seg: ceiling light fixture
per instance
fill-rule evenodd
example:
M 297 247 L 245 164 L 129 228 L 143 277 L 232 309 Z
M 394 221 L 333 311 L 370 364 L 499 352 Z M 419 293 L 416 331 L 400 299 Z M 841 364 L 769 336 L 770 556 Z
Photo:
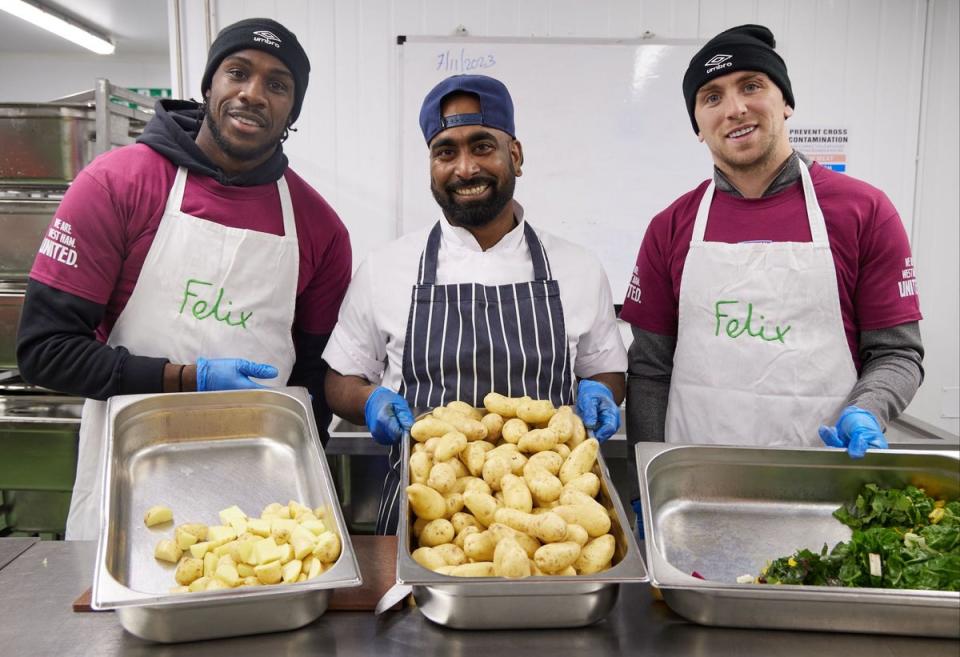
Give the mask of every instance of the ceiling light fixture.
M 0 0 L 0 9 L 97 53 L 106 55 L 113 54 L 115 47 L 108 37 L 98 34 L 90 28 L 60 14 L 51 9 L 40 4 L 23 0 Z

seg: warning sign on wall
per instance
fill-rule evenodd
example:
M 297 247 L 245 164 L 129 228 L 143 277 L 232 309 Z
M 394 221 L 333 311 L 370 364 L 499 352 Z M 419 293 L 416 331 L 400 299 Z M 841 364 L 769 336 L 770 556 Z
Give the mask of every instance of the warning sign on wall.
M 840 172 L 847 172 L 847 160 L 849 132 L 847 128 L 831 127 L 805 127 L 789 127 L 789 140 L 793 148 L 825 167 Z

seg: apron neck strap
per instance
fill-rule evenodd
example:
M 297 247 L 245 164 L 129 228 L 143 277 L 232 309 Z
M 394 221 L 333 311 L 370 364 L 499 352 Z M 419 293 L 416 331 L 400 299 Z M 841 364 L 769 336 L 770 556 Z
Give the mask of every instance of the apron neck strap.
M 165 212 L 166 214 L 175 213 L 179 213 L 181 208 L 182 204 L 187 176 L 187 169 L 181 165 L 177 170 L 174 182 L 168 196 Z
M 439 220 L 431 230 L 428 238 L 426 247 L 421 255 L 418 271 L 418 285 L 435 285 L 437 276 L 438 256 L 442 233 Z M 534 230 L 529 223 L 524 222 L 524 237 L 531 256 L 534 270 L 534 280 L 543 281 L 552 280 L 552 272 L 546 252 Z
M 829 245 L 824 216 L 819 205 L 809 170 L 802 160 L 798 160 L 797 164 L 799 168 L 812 243 L 817 246 Z M 691 240 L 691 244 L 703 242 L 709 213 L 716 187 L 715 182 L 711 181 L 705 191 L 698 208 Z
M 297 232 L 292 201 L 285 178 L 282 174 L 277 181 L 277 185 L 282 214 L 284 231 L 283 235 L 285 239 L 297 240 Z M 182 204 L 188 172 L 185 167 L 179 166 L 177 171 L 174 182 L 168 196 L 165 213 L 180 213 Z

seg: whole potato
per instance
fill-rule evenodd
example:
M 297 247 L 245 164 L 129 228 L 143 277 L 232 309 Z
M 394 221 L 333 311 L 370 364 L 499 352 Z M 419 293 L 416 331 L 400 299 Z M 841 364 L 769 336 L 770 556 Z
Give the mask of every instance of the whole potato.
M 461 493 L 454 493 L 447 493 L 444 497 L 447 507 L 447 511 L 444 517 L 451 518 L 455 514 L 462 511 L 464 507 L 463 497 Z
M 440 438 L 435 447 L 433 456 L 436 461 L 441 462 L 447 461 L 458 455 L 467 445 L 467 437 L 460 431 L 455 430 L 445 434 Z
M 482 469 L 485 462 L 486 456 L 488 450 L 483 447 L 485 445 L 492 447 L 491 443 L 484 441 L 478 441 L 469 444 L 460 455 L 461 459 L 465 464 L 470 474 L 476 477 L 482 476 Z
M 599 442 L 592 438 L 585 441 L 573 449 L 561 467 L 559 477 L 562 483 L 565 484 L 583 474 L 592 470 L 599 448 Z
M 528 458 L 528 463 L 544 468 L 551 474 L 557 476 L 564 461 L 564 458 L 554 451 L 546 451 L 533 454 Z
M 536 552 L 534 556 L 534 560 L 540 570 L 545 573 L 552 574 L 557 573 L 574 564 L 581 552 L 581 546 L 575 542 L 559 542 L 541 546 Z
M 558 444 L 558 438 L 556 433 L 551 429 L 536 429 L 529 431 L 520 438 L 518 445 L 519 450 L 524 453 L 533 453 L 551 450 L 555 448 Z
M 609 533 L 596 538 L 584 545 L 578 558 L 573 565 L 581 576 L 599 572 L 608 568 L 614 554 L 616 545 L 615 538 Z
M 447 543 L 431 548 L 443 558 L 447 565 L 459 565 L 467 562 L 467 558 L 462 548 L 451 543 Z
M 428 416 L 415 422 L 412 426 L 410 432 L 412 438 L 419 442 L 425 442 L 430 438 L 442 436 L 454 430 L 453 426 L 435 417 Z
M 530 461 L 524 469 L 524 478 L 531 493 L 538 506 L 542 506 L 545 504 L 556 501 L 560 496 L 563 488 L 562 484 L 558 478 L 534 462 Z
M 411 483 L 426 484 L 430 473 L 430 470 L 433 465 L 433 459 L 430 454 L 425 451 L 420 451 L 411 455 L 409 463 Z
M 427 486 L 443 494 L 453 491 L 457 479 L 455 471 L 452 466 L 444 462 L 437 462 L 430 470 L 427 482 Z
M 428 522 L 419 536 L 419 546 L 434 547 L 453 541 L 455 534 L 452 524 L 446 519 L 440 518 Z
M 581 504 L 571 505 L 561 505 L 552 508 L 551 512 L 570 524 L 576 524 L 581 526 L 594 538 L 605 534 L 610 531 L 611 523 L 609 515 L 601 505 L 585 505 Z
M 524 479 L 512 474 L 505 474 L 501 480 L 501 487 L 504 499 L 504 505 L 527 513 L 531 512 L 533 505 L 533 500 L 529 489 Z
M 498 543 L 504 538 L 509 537 L 513 538 L 524 550 L 531 559 L 541 544 L 538 540 L 528 534 L 516 530 L 504 524 L 495 522 L 489 526 L 488 530 L 495 538 Z
M 457 412 L 444 407 L 438 407 L 431 413 L 436 417 L 445 422 L 453 426 L 455 430 L 463 434 L 468 441 L 482 440 L 487 437 L 487 429 L 480 421 L 463 415 Z
M 469 491 L 463 494 L 465 505 L 479 522 L 486 527 L 494 522 L 495 514 L 500 505 L 491 495 Z
M 466 527 L 470 526 L 479 527 L 479 522 L 473 516 L 468 513 L 460 512 L 454 512 L 450 519 L 455 531 L 458 535 Z
M 428 570 L 435 571 L 440 568 L 449 565 L 444 558 L 431 547 L 419 547 L 411 553 L 411 557 L 419 564 Z
M 445 515 L 447 507 L 444 498 L 439 492 L 434 489 L 422 484 L 411 484 L 406 489 L 407 496 L 411 506 L 418 517 L 430 520 L 441 518 Z
M 465 526 L 457 535 L 454 540 L 454 544 L 462 549 L 464 548 L 466 536 L 479 533 L 483 531 L 479 525 Z
M 494 558 L 494 554 L 497 542 L 494 535 L 487 531 L 483 531 L 475 533 L 471 533 L 465 536 L 463 550 L 466 556 L 473 561 L 490 561 Z
M 492 392 L 484 397 L 483 403 L 485 408 L 491 413 L 495 413 L 506 419 L 515 417 L 520 399 L 506 397 L 498 393 Z
M 505 537 L 496 544 L 493 561 L 495 575 L 510 578 L 523 578 L 532 575 L 527 554 L 515 539 L 511 537 Z
M 457 412 L 469 418 L 477 420 L 481 420 L 483 413 L 469 404 L 465 402 L 457 400 L 458 401 L 452 401 L 445 406 L 449 410 Z
M 573 435 L 574 426 L 573 419 L 573 412 L 570 406 L 561 406 L 553 416 L 549 420 L 547 427 L 553 430 L 557 435 L 558 439 L 558 443 L 566 443 Z
M 501 436 L 506 443 L 517 444 L 520 440 L 529 430 L 529 426 L 522 419 L 516 418 L 512 418 L 505 421 L 501 430 Z
M 490 561 L 478 561 L 478 562 L 462 564 L 458 566 L 450 566 L 447 574 L 460 577 L 491 577 L 495 575 L 494 570 L 494 564 Z
M 511 463 L 508 457 L 489 452 L 482 468 L 482 475 L 483 479 L 490 487 L 494 491 L 500 490 L 501 486 L 501 480 L 503 476 L 511 473 Z
M 565 489 L 570 488 L 583 493 L 592 499 L 596 497 L 600 489 L 600 479 L 592 472 L 587 472 L 571 480 L 564 486 Z
M 501 438 L 501 434 L 505 421 L 503 417 L 496 413 L 488 413 L 480 419 L 481 423 L 487 428 L 487 436 L 486 441 L 493 443 Z
M 540 424 L 547 423 L 557 411 L 550 400 L 534 400 L 529 398 L 525 398 L 517 405 L 517 416 L 529 424 Z

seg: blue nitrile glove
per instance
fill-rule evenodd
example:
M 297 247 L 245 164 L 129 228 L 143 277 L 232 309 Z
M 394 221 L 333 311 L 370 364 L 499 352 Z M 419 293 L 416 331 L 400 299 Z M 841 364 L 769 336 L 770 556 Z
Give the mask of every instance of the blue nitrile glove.
M 631 504 L 636 516 L 636 523 L 638 539 L 643 541 L 645 538 L 645 534 L 642 511 L 641 501 L 639 498 L 632 501 Z
M 850 457 L 855 458 L 863 458 L 868 448 L 875 448 L 886 449 L 888 445 L 879 422 L 871 412 L 854 406 L 848 406 L 841 412 L 836 427 L 820 426 L 818 432 L 821 439 L 828 446 L 846 448 Z
M 595 438 L 602 443 L 615 433 L 619 427 L 620 421 L 620 415 L 619 408 L 615 402 L 612 391 L 605 385 L 599 382 L 583 378 L 579 383 L 577 392 L 576 411 L 581 418 L 586 428 L 593 430 Z
M 366 424 L 370 430 L 375 441 L 380 444 L 389 446 L 397 443 L 403 435 L 410 430 L 414 422 L 413 414 L 406 400 L 394 391 L 384 387 L 378 387 L 368 398 L 365 404 L 364 412 Z
M 197 363 L 197 391 L 204 391 L 264 388 L 266 387 L 249 379 L 250 377 L 262 379 L 275 378 L 278 374 L 277 368 L 271 365 L 252 362 L 244 359 L 212 359 L 198 358 Z

